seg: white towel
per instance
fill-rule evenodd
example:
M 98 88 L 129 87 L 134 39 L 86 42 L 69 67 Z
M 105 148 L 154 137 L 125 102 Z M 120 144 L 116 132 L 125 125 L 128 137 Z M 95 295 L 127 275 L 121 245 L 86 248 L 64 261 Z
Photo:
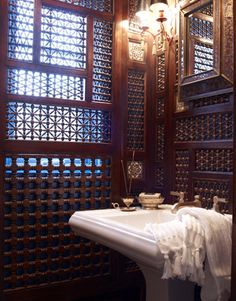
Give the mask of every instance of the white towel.
M 200 208 L 186 207 L 179 210 L 174 221 L 160 224 L 154 223 L 150 223 L 145 226 L 146 231 L 151 232 L 156 240 L 165 260 L 163 278 L 164 279 L 175 277 L 182 279 L 188 279 L 195 282 L 202 287 L 201 297 L 203 301 L 226 301 L 230 292 L 231 251 L 231 236 L 232 220 L 214 211 Z M 205 268 L 202 267 L 205 259 Z M 222 253 L 222 246 L 225 247 Z

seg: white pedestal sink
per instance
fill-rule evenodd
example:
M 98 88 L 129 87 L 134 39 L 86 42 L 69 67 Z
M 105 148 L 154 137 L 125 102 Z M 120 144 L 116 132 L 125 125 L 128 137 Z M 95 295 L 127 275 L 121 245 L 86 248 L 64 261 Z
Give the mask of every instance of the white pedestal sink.
M 193 300 L 193 291 L 184 296 L 182 286 L 180 290 L 173 280 L 162 280 L 161 278 L 164 261 L 163 256 L 160 251 L 157 244 L 152 235 L 144 231 L 145 225 L 150 222 L 157 223 L 167 222 L 173 220 L 176 216 L 170 212 L 171 205 L 161 205 L 158 210 L 147 210 L 137 209 L 136 211 L 124 212 L 118 209 L 91 210 L 87 211 L 75 212 L 70 219 L 69 223 L 72 229 L 79 235 L 95 241 L 107 246 L 119 252 L 135 261 L 138 264 L 144 275 L 146 283 L 146 301 L 189 301 Z

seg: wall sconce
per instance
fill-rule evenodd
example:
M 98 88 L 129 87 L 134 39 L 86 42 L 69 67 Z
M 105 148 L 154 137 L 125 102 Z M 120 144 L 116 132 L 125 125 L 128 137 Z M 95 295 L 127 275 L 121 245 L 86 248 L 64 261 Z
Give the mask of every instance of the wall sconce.
M 139 26 L 141 30 L 141 38 L 142 48 L 144 45 L 144 37 L 145 33 L 149 33 L 153 38 L 153 42 L 152 55 L 159 55 L 163 53 L 166 49 L 166 43 L 170 44 L 172 42 L 173 38 L 167 31 L 164 26 L 163 22 L 168 21 L 170 11 L 167 0 L 139 0 L 136 13 L 135 15 L 137 16 L 139 22 Z M 170 28 L 171 33 L 172 28 Z

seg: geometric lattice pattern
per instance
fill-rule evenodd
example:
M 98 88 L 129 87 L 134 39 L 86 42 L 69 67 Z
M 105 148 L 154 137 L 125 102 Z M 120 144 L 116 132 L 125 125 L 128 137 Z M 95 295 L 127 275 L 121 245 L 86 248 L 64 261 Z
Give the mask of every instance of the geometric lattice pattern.
M 176 169 L 175 173 L 175 190 L 184 192 L 188 191 L 189 185 L 189 175 L 190 159 L 190 155 L 188 150 L 177 150 L 175 154 Z
M 85 78 L 80 77 L 76 76 L 72 76 L 50 73 L 41 72 L 21 69 L 8 69 L 7 93 L 10 94 L 32 96 L 65 99 L 85 101 Z
M 164 160 L 164 131 L 165 127 L 164 124 L 158 124 L 157 127 L 157 135 L 156 146 L 157 150 L 156 151 L 156 159 L 157 161 L 161 161 Z
M 71 215 L 77 210 L 108 208 L 110 203 L 111 195 L 111 157 L 90 156 L 76 157 L 44 154 L 46 155 L 8 155 L 5 160 L 4 211 L 4 290 L 20 288 L 27 288 L 74 279 L 100 277 L 110 274 L 110 252 L 108 248 L 78 236 L 71 231 L 68 221 Z
M 164 169 L 159 167 L 156 167 L 155 170 L 155 187 L 164 187 Z
M 145 72 L 129 70 L 128 73 L 128 126 L 127 145 L 128 149 L 132 150 L 136 150 L 143 151 L 144 149 L 144 115 L 145 93 Z
M 33 33 L 34 11 L 34 0 L 9 0 L 8 3 L 9 14 L 8 17 L 8 58 L 26 61 L 32 61 L 33 57 Z
M 163 116 L 165 111 L 165 98 L 164 96 L 160 96 L 158 95 L 156 99 L 156 107 L 157 117 L 159 118 Z
M 195 155 L 195 167 L 197 171 L 218 172 L 232 172 L 233 170 L 233 150 L 231 149 L 203 149 L 199 150 L 196 150 Z
M 111 0 L 59 0 L 59 1 L 76 5 L 84 7 L 98 11 L 103 12 L 113 13 L 113 1 Z
M 81 16 L 76 13 L 68 12 L 64 10 L 61 10 L 50 7 L 42 6 L 41 31 L 41 46 L 40 61 L 43 63 L 55 65 L 66 66 L 85 69 L 86 65 L 86 48 L 87 30 L 86 26 L 87 21 L 86 17 Z
M 194 47 L 194 74 L 198 74 L 197 73 L 206 71 L 211 70 L 213 69 L 214 57 L 213 49 L 213 45 L 209 45 L 209 44 L 196 41 L 195 40 Z
M 141 43 L 137 42 L 129 41 L 129 59 L 132 60 L 142 62 L 144 61 L 144 50 Z
M 231 185 L 229 181 L 219 180 L 214 180 L 208 179 L 210 180 L 193 180 L 194 194 L 196 195 L 200 195 L 202 203 L 202 207 L 210 209 L 213 205 L 213 196 L 217 196 L 221 198 L 225 198 L 227 203 L 221 203 L 219 204 L 221 212 L 233 213 L 232 212 L 232 201 L 230 195 L 231 197 Z
M 192 40 L 194 51 L 193 60 L 194 58 L 193 67 L 193 73 L 196 74 L 213 69 L 214 61 L 213 44 L 213 4 L 211 4 L 201 10 L 202 15 L 205 14 L 208 18 L 203 17 L 199 17 L 195 15 L 189 17 L 189 29 L 190 39 Z M 209 16 L 212 19 L 212 20 L 209 20 Z
M 191 16 L 190 18 L 189 16 L 189 27 L 190 25 L 189 32 L 192 37 L 194 37 L 203 38 L 209 40 L 213 40 L 213 22 L 209 21 L 210 20 L 205 20 L 195 17 Z
M 93 82 L 93 100 L 101 102 L 111 102 L 112 88 L 112 44 L 113 30 L 113 26 L 112 22 L 108 21 L 103 21 L 95 18 L 94 23 L 94 51 Z
M 8 105 L 8 139 L 15 140 L 51 141 L 68 141 L 79 142 L 102 143 L 111 143 L 111 113 L 108 111 L 104 111 L 92 109 L 52 106 L 24 103 L 10 102 Z
M 213 17 L 213 15 L 214 9 L 213 11 L 214 7 L 213 4 L 210 4 L 204 7 L 200 10 L 200 13 Z
M 196 100 L 193 101 L 193 107 L 195 108 L 207 106 L 212 105 L 220 104 L 225 103 L 229 103 L 231 99 L 231 95 L 229 94 L 222 94 L 224 95 L 220 95 L 209 97 L 203 98 Z
M 156 61 L 156 86 L 157 92 L 163 91 L 166 87 L 166 70 L 165 57 L 165 53 L 162 54 L 157 56 Z
M 191 141 L 224 140 L 229 140 L 233 138 L 233 116 L 231 112 L 224 113 L 216 113 L 200 115 L 195 117 L 190 117 L 178 119 L 176 121 L 176 141 Z
M 131 179 L 141 179 L 143 178 L 144 168 L 144 162 L 140 161 L 129 161 L 127 162 L 127 166 L 128 178 Z

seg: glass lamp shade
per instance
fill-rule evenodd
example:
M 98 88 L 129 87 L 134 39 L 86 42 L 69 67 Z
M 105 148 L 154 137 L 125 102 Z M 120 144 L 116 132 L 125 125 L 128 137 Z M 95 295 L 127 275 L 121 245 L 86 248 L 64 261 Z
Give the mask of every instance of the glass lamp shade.
M 148 2 L 147 0 L 139 0 L 137 8 L 137 12 L 134 14 L 138 17 L 140 26 L 142 29 L 147 30 L 149 28 L 150 18 L 150 14 Z
M 155 15 L 157 19 L 157 21 L 162 22 L 166 21 L 167 19 L 168 11 L 169 9 L 167 0 L 152 0 L 151 3 L 150 7 L 150 11 L 152 11 Z

